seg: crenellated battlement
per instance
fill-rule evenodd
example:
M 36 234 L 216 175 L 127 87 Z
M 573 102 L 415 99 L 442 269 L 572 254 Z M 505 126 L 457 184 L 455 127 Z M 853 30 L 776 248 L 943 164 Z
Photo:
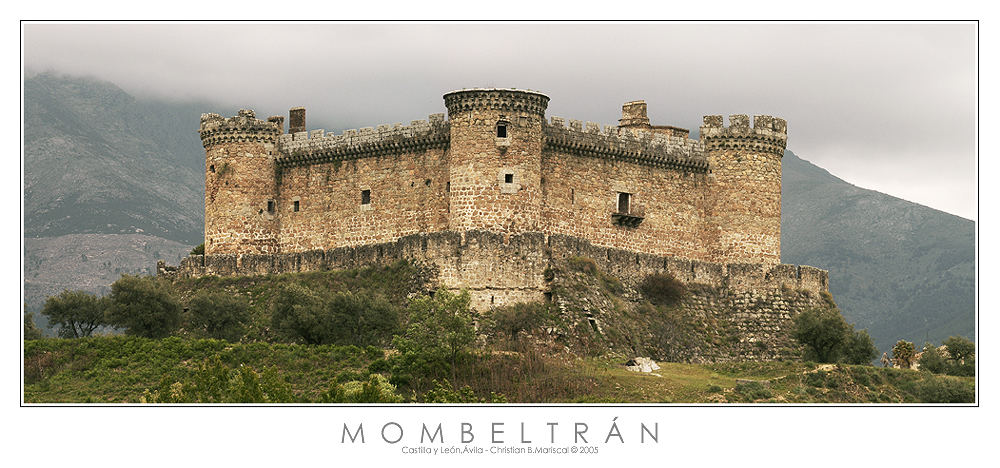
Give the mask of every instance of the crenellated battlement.
M 700 137 L 707 150 L 724 150 L 731 149 L 769 152 L 779 156 L 783 155 L 787 141 L 787 125 L 785 120 L 767 115 L 755 115 L 752 128 L 747 114 L 734 114 L 729 117 L 730 126 L 723 126 L 723 115 L 709 115 L 703 117 L 703 124 L 700 128 Z
M 702 173 L 708 171 L 708 163 L 702 142 L 670 134 L 641 129 L 622 128 L 614 125 L 606 125 L 603 129 L 596 123 L 569 119 L 567 128 L 565 118 L 554 116 L 543 125 L 545 147 L 552 150 L 566 152 L 583 156 L 627 161 L 652 166 Z
M 535 91 L 515 89 L 472 88 L 453 91 L 444 95 L 445 104 L 449 115 L 477 109 L 489 109 L 513 113 L 520 112 L 525 112 L 544 116 L 549 100 L 548 96 Z
M 325 133 L 324 128 L 281 135 L 278 139 L 278 150 L 280 154 L 275 163 L 280 167 L 298 166 L 331 161 L 353 159 L 427 150 L 433 148 L 447 148 L 450 140 L 449 124 L 444 120 L 444 114 L 430 114 L 427 120 L 415 120 L 406 126 L 399 123 L 345 130 L 342 134 Z
M 255 141 L 273 143 L 281 132 L 278 122 L 271 119 L 266 121 L 257 119 L 253 110 L 241 109 L 236 116 L 224 119 L 221 115 L 214 113 L 201 114 L 199 132 L 204 148 L 223 143 Z

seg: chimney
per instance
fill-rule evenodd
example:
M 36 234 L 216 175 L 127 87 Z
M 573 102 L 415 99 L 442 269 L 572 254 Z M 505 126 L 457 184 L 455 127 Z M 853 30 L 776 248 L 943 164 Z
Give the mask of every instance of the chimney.
M 305 107 L 294 107 L 289 110 L 289 128 L 288 132 L 292 134 L 306 131 L 305 114 Z
M 650 128 L 650 122 L 647 116 L 647 106 L 644 100 L 638 100 L 625 103 L 622 107 L 622 119 L 619 120 L 620 124 L 619 126 L 627 128 L 631 127 Z
M 267 120 L 268 122 L 272 122 L 276 124 L 279 130 L 279 134 L 284 132 L 284 122 L 285 118 L 282 116 L 270 116 Z

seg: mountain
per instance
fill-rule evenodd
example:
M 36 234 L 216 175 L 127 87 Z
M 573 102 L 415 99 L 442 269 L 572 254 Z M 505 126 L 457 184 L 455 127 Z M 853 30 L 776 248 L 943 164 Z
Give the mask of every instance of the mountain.
M 197 132 L 198 118 L 205 106 L 197 104 L 184 105 L 138 100 L 112 84 L 89 79 L 40 74 L 24 81 L 24 236 L 31 238 L 87 233 L 115 234 L 140 233 L 186 243 L 200 243 L 203 229 L 203 155 Z
M 25 302 L 28 310 L 39 310 L 46 297 L 66 289 L 81 289 L 101 294 L 122 273 L 152 273 L 157 257 L 174 262 L 203 239 L 203 152 L 196 130 L 200 113 L 213 106 L 203 103 L 183 104 L 138 100 L 109 82 L 45 73 L 24 80 L 24 276 Z
M 47 296 L 72 287 L 101 292 L 121 273 L 151 272 L 157 257 L 173 262 L 203 239 L 204 155 L 196 130 L 200 113 L 225 107 L 208 103 L 178 103 L 136 99 L 113 84 L 85 78 L 40 74 L 24 80 L 24 180 L 25 292 L 29 310 L 37 310 Z M 830 269 L 832 294 L 849 320 L 868 330 L 882 351 L 902 337 L 921 345 L 926 339 L 938 343 L 950 335 L 974 336 L 974 222 L 844 182 L 820 168 L 787 151 L 783 161 L 782 216 L 782 261 Z
M 782 210 L 782 262 L 810 265 L 829 270 L 831 292 L 845 316 L 858 327 L 867 329 L 880 350 L 887 351 L 900 338 L 919 345 L 927 341 L 938 343 L 952 334 L 974 338 L 975 306 L 975 276 L 974 223 L 969 220 L 881 193 L 852 185 L 787 151 L 783 159 Z

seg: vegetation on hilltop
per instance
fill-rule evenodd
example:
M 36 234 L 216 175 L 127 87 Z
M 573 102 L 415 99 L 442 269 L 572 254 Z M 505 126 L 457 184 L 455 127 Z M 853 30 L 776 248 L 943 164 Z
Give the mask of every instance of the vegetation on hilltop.
M 605 326 L 605 333 L 589 334 L 595 347 L 579 347 L 572 327 L 590 327 L 586 320 L 574 323 L 552 303 L 517 304 L 478 315 L 469 309 L 468 293 L 429 289 L 435 272 L 420 265 L 403 261 L 389 266 L 252 277 L 206 277 L 168 281 L 161 278 L 122 276 L 104 303 L 104 322 L 125 331 L 127 335 L 82 337 L 74 339 L 38 339 L 34 334 L 24 343 L 25 395 L 26 402 L 276 403 L 299 402 L 347 403 L 456 402 L 879 402 L 973 401 L 972 378 L 856 365 L 819 365 L 808 362 L 756 362 L 701 365 L 664 363 L 657 376 L 624 370 L 622 353 L 607 349 L 607 343 L 636 332 Z M 701 340 L 714 325 L 684 318 L 675 302 L 686 293 L 671 277 L 659 277 L 646 281 L 638 293 L 582 258 L 569 261 L 567 280 L 554 282 L 555 295 L 579 288 L 590 288 L 620 313 L 633 317 L 631 327 L 644 327 L 672 340 Z M 838 326 L 842 353 L 836 361 L 849 362 L 853 328 Z M 644 304 L 639 309 L 624 306 L 626 302 Z M 967 351 L 956 341 L 956 353 Z

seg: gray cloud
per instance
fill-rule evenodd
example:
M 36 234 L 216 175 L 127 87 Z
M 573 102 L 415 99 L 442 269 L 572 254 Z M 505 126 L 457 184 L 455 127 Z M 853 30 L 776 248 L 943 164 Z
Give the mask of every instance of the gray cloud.
M 970 218 L 975 216 L 976 33 L 974 24 L 601 24 L 250 24 L 246 25 L 178 24 L 99 25 L 31 24 L 24 26 L 24 63 L 28 70 L 88 75 L 114 82 L 135 95 L 168 99 L 209 100 L 221 107 L 210 112 L 249 106 L 263 115 L 285 113 L 291 106 L 307 106 L 310 126 L 333 130 L 413 120 L 444 110 L 441 94 L 452 89 L 485 86 L 529 88 L 551 96 L 548 114 L 608 124 L 618 122 L 621 102 L 645 98 L 653 123 L 692 127 L 694 137 L 702 114 L 775 114 L 789 121 L 789 149 L 850 182 Z

